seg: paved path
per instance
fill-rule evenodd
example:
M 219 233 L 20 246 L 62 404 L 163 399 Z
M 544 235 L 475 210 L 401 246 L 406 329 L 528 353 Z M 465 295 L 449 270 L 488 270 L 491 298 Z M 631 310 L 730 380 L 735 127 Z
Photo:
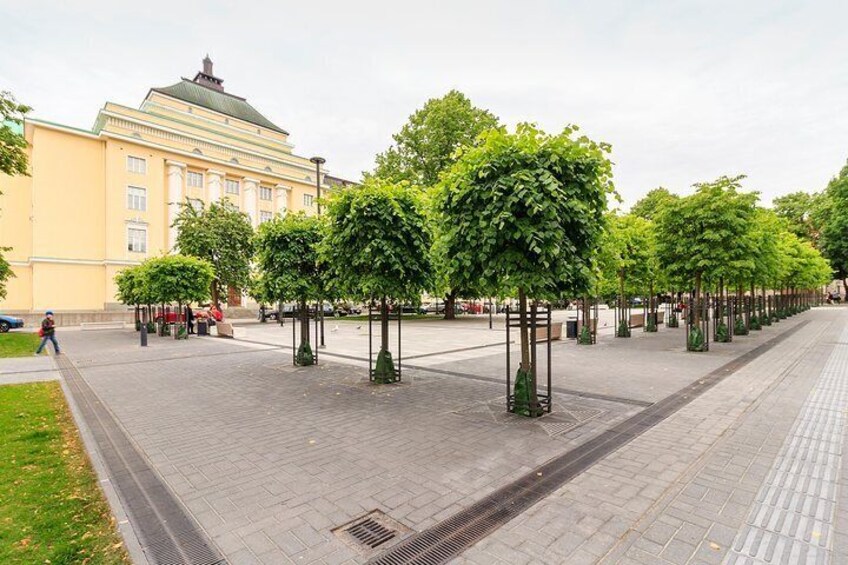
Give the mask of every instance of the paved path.
M 59 374 L 54 364 L 52 356 L 43 355 L 38 357 L 33 356 L 12 358 L 4 358 L 0 359 L 0 385 L 55 380 L 59 378 Z
M 247 343 L 203 338 L 182 342 L 153 336 L 149 349 L 137 347 L 133 331 L 67 334 L 64 345 L 86 381 L 167 485 L 232 563 L 360 563 L 369 557 L 342 542 L 334 529 L 377 508 L 414 530 L 425 530 L 558 455 L 584 443 L 759 344 L 798 326 L 787 340 L 606 457 L 466 552 L 458 563 L 717 562 L 731 557 L 735 539 L 747 539 L 748 516 L 768 498 L 758 497 L 782 452 L 792 452 L 796 418 L 823 374 L 832 375 L 819 394 L 836 399 L 844 369 L 824 370 L 838 346 L 832 339 L 848 324 L 848 309 L 818 309 L 702 355 L 680 353 L 680 334 L 667 328 L 652 336 L 636 332 L 631 340 L 607 338 L 589 349 L 566 342 L 555 345 L 553 365 L 558 392 L 553 416 L 532 422 L 503 413 L 503 353 L 480 347 L 465 361 L 451 358 L 427 365 L 420 356 L 400 386 L 370 386 L 361 368 L 361 336 L 350 336 L 336 344 L 328 333 L 328 352 L 319 368 L 292 368 L 286 328 L 250 326 Z M 431 335 L 422 324 L 403 329 L 411 354 L 426 355 L 456 347 Z M 483 345 L 493 336 L 486 328 L 469 325 L 460 333 L 469 345 Z M 817 443 L 828 454 L 841 439 L 842 420 L 830 420 L 815 429 L 830 431 L 829 444 Z M 826 539 L 828 556 L 846 556 L 841 535 L 813 530 Z M 841 492 L 836 488 L 831 525 L 844 520 Z M 836 455 L 815 459 L 841 481 Z M 807 419 L 822 420 L 809 406 Z

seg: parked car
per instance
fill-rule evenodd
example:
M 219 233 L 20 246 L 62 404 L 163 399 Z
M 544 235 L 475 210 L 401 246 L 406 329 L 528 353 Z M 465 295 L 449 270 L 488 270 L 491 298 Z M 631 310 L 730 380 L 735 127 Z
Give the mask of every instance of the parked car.
M 0 315 L 0 333 L 5 333 L 12 329 L 18 329 L 24 327 L 24 320 L 22 319 L 4 315 Z

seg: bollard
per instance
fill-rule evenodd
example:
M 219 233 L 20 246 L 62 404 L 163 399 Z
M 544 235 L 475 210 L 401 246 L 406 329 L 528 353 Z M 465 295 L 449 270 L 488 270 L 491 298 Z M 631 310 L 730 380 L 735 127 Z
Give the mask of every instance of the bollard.
M 148 324 L 144 323 L 141 325 L 140 338 L 140 345 L 145 348 L 148 344 L 147 325 Z

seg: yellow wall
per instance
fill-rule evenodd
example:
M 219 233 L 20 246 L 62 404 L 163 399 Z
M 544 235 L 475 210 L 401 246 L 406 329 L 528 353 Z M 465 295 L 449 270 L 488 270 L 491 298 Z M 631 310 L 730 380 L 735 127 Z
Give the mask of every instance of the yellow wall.
M 245 178 L 257 179 L 255 217 L 260 220 L 260 211 L 277 212 L 279 193 L 285 200 L 285 208 L 290 211 L 303 210 L 303 194 L 315 194 L 314 169 L 307 159 L 292 154 L 286 135 L 232 119 L 196 107 L 189 113 L 186 104 L 153 92 L 140 111 L 108 103 L 97 122 L 104 128 L 94 134 L 30 119 L 25 125 L 25 136 L 30 145 L 31 177 L 0 178 L 0 245 L 14 248 L 5 254 L 17 276 L 7 283 L 8 295 L 0 304 L 0 310 L 99 310 L 116 304 L 114 276 L 123 268 L 169 250 L 169 162 L 185 163 L 179 199 L 193 198 L 209 202 L 209 169 L 222 172 L 221 193 L 245 212 Z M 127 247 L 127 224 L 147 227 L 147 253 L 130 252 Z M 147 205 L 144 211 L 127 209 L 127 187 L 136 186 L 146 189 Z M 127 156 L 144 158 L 148 168 L 144 174 L 128 172 Z M 186 171 L 204 173 L 203 188 L 187 187 Z M 226 195 L 224 178 L 240 181 L 240 195 Z M 201 155 L 192 151 L 196 145 L 185 136 L 205 142 Z M 260 199 L 262 186 L 272 189 L 271 201 Z M 230 161 L 233 151 L 241 152 L 237 163 Z M 290 190 L 279 192 L 277 186 L 287 186 Z M 130 123 L 121 115 L 143 123 Z M 314 204 L 306 213 L 316 213 Z

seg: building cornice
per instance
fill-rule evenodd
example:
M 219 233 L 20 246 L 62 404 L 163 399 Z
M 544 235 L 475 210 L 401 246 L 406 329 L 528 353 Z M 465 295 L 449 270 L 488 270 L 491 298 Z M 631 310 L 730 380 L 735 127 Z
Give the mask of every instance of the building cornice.
M 25 117 L 25 123 L 31 123 L 40 127 L 72 134 L 91 139 L 101 140 L 100 135 L 90 132 L 81 129 L 45 121 L 41 119 Z
M 213 129 L 207 128 L 194 124 L 190 121 L 185 121 L 177 119 L 172 116 L 144 110 L 145 106 L 151 106 L 171 112 L 190 117 L 194 120 L 200 120 L 240 134 L 259 139 L 263 141 L 260 145 L 268 147 L 264 142 L 271 141 L 294 150 L 294 144 L 287 141 L 274 140 L 262 135 L 236 127 L 230 124 L 216 121 L 197 114 L 186 112 L 173 107 L 159 104 L 148 99 L 142 103 L 142 109 L 136 109 L 109 102 L 112 105 L 132 110 L 145 112 L 160 118 L 172 120 L 176 122 L 208 131 L 214 132 L 220 135 L 230 135 L 221 132 L 217 132 Z M 156 93 L 175 101 L 207 111 L 212 111 L 212 110 L 181 100 L 170 97 L 159 92 Z M 240 122 L 260 128 L 267 129 L 257 125 L 247 123 L 240 120 Z M 226 116 L 231 119 L 238 119 L 228 116 Z
M 309 162 L 303 163 L 292 160 L 288 160 L 270 155 L 251 151 L 241 147 L 198 137 L 196 135 L 151 122 L 141 120 L 136 118 L 113 112 L 104 109 L 100 111 L 102 115 L 134 124 L 185 138 L 192 143 L 220 148 L 233 152 L 239 153 L 249 157 L 274 163 L 281 165 L 294 167 L 310 173 L 314 173 L 314 167 Z M 101 135 L 108 132 L 101 130 Z M 292 155 L 294 158 L 299 156 Z M 324 173 L 329 172 L 325 170 Z
M 269 172 L 265 170 L 215 158 L 205 155 L 200 155 L 168 146 L 133 137 L 120 134 L 114 132 L 102 131 L 100 135 L 106 137 L 117 139 L 138 145 L 149 147 L 171 153 L 227 167 L 244 171 L 248 171 L 257 174 L 299 183 L 309 186 L 314 186 L 311 182 L 291 176 L 275 172 Z M 333 189 L 328 185 L 322 185 L 322 188 Z M 223 172 L 221 176 L 226 176 Z

